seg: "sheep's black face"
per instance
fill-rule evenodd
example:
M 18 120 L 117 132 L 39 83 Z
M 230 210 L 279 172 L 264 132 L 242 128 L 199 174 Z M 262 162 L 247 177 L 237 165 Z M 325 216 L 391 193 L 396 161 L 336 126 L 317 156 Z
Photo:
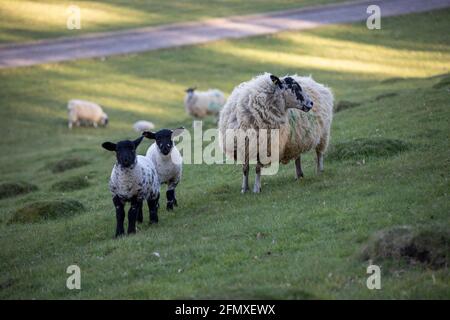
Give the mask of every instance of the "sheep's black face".
M 149 131 L 143 132 L 143 136 L 144 136 L 150 139 L 154 139 L 159 150 L 163 155 L 168 155 L 171 151 L 174 145 L 173 140 L 174 137 L 180 134 L 181 134 L 184 129 L 185 128 L 180 128 L 173 130 L 167 129 L 163 129 L 155 133 Z
M 283 85 L 286 90 L 290 90 L 295 97 L 298 106 L 302 111 L 306 112 L 310 111 L 313 106 L 313 103 L 309 96 L 304 92 L 299 84 L 291 77 L 285 77 L 283 80 Z
M 102 144 L 103 148 L 109 151 L 115 151 L 118 164 L 124 168 L 130 168 L 135 164 L 136 160 L 136 150 L 141 141 L 142 141 L 143 137 L 141 137 L 133 141 L 126 140 L 118 142 L 117 144 L 110 142 L 106 142 Z
M 158 147 L 160 151 L 163 155 L 168 155 L 172 149 L 173 147 L 172 134 L 172 130 L 166 129 L 162 129 L 155 134 L 155 140 Z
M 287 77 L 280 79 L 274 75 L 270 75 L 270 79 L 272 80 L 273 84 L 277 86 L 279 90 L 282 90 L 286 104 L 286 108 L 294 108 L 299 109 L 305 112 L 310 111 L 313 106 L 313 102 L 307 94 L 295 80 L 291 77 Z

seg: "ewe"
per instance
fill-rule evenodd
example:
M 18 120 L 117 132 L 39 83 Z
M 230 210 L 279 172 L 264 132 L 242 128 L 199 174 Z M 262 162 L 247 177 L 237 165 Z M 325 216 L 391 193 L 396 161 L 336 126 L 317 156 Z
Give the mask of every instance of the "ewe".
M 107 115 L 98 104 L 89 101 L 79 100 L 70 100 L 67 107 L 68 109 L 68 126 L 70 130 L 74 123 L 79 126 L 81 122 L 91 124 L 96 128 L 98 125 L 105 126 L 108 124 L 108 117 Z
M 328 88 L 316 82 L 310 77 L 288 76 L 281 78 L 265 73 L 239 85 L 233 91 L 220 114 L 219 127 L 221 138 L 220 142 L 223 150 L 227 156 L 236 160 L 238 149 L 235 142 L 226 139 L 226 133 L 227 129 L 235 130 L 240 129 L 246 130 L 253 129 L 257 134 L 259 129 L 279 129 L 279 154 L 281 163 L 286 164 L 295 158 L 296 174 L 297 179 L 303 176 L 300 154 L 315 148 L 317 159 L 317 172 L 323 171 L 323 156 L 327 148 L 329 140 L 333 109 L 333 94 Z M 242 192 L 249 190 L 248 184 L 249 164 L 249 154 L 243 154 L 240 159 L 244 158 Z M 261 191 L 260 174 L 262 165 L 257 154 L 256 174 L 255 183 L 253 191 L 257 193 Z
M 189 115 L 195 118 L 203 118 L 207 115 L 213 115 L 218 116 L 218 115 L 226 100 L 223 92 L 217 89 L 210 89 L 207 91 L 196 91 L 195 92 L 196 88 L 189 88 L 186 90 L 186 94 L 184 102 L 186 111 Z
M 109 151 L 114 151 L 116 154 L 117 161 L 112 170 L 109 186 L 111 192 L 113 196 L 113 202 L 116 209 L 116 218 L 117 222 L 116 231 L 116 237 L 124 234 L 124 222 L 125 214 L 124 207 L 126 202 L 131 202 L 131 206 L 128 213 L 128 234 L 136 233 L 136 221 L 143 222 L 142 211 L 142 204 L 145 199 L 148 203 L 150 214 L 150 223 L 158 223 L 158 217 L 157 213 L 160 187 L 158 176 L 152 162 L 147 158 L 136 154 L 136 150 L 143 138 L 142 136 L 134 141 L 125 140 L 117 143 L 107 142 L 103 143 L 102 147 Z
M 176 147 L 173 142 L 173 138 L 179 135 L 183 132 L 184 128 L 180 128 L 173 130 L 167 129 L 163 129 L 155 133 L 150 131 L 143 132 L 143 135 L 149 139 L 153 139 L 156 141 L 149 148 L 146 154 L 147 158 L 152 161 L 158 175 L 161 184 L 167 184 L 168 188 L 166 193 L 167 201 L 167 210 L 173 210 L 174 205 L 177 206 L 177 201 L 175 195 L 175 189 L 181 179 L 182 171 L 182 156 Z

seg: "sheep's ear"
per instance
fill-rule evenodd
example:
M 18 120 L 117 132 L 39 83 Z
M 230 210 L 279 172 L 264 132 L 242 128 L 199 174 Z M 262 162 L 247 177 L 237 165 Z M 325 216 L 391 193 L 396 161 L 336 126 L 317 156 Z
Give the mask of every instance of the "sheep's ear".
M 102 145 L 103 148 L 109 151 L 116 151 L 116 144 L 111 142 L 104 142 Z
M 155 139 L 156 137 L 154 132 L 149 131 L 145 131 L 141 134 L 144 136 L 149 139 Z
M 185 129 L 184 127 L 182 127 L 172 130 L 172 136 L 171 134 L 172 139 L 177 136 L 181 134 L 182 134 Z
M 144 136 L 142 136 L 133 141 L 135 148 L 137 148 L 143 139 Z
M 282 84 L 280 79 L 276 76 L 271 74 L 270 77 L 270 78 L 274 84 L 278 86 L 280 88 L 282 88 Z

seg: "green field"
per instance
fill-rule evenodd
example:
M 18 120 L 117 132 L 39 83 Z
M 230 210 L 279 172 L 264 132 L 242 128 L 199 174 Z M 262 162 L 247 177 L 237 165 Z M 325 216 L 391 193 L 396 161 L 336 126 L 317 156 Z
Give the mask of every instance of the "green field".
M 152 0 L 109 0 L 105 1 L 39 0 L 1 0 L 0 5 L 0 43 L 25 41 L 64 36 L 74 36 L 86 33 L 117 30 L 131 28 L 197 20 L 203 19 L 290 9 L 343 1 L 344 0 L 253 0 L 249 1 L 233 0 L 172 0 L 168 1 Z M 81 11 L 81 30 L 67 30 L 66 23 L 70 13 L 66 11 L 72 4 L 79 7 Z
M 366 286 L 368 262 L 361 259 L 360 251 L 372 233 L 391 226 L 409 225 L 420 230 L 449 230 L 449 174 L 450 170 L 449 133 L 450 9 L 434 12 L 383 19 L 382 30 L 368 31 L 364 22 L 338 26 L 330 26 L 304 32 L 287 32 L 274 35 L 116 57 L 102 61 L 97 59 L 4 70 L 0 70 L 0 133 L 1 137 L 0 180 L 4 183 L 28 182 L 39 189 L 10 198 L 6 189 L 0 195 L 0 298 L 59 298 L 63 299 L 98 298 L 272 298 L 278 299 L 326 298 L 450 298 L 450 273 L 447 267 L 434 269 L 421 264 L 412 265 L 400 260 L 374 261 L 382 267 L 382 289 L 370 291 Z M 398 139 L 407 146 L 406 150 L 384 156 L 356 156 L 344 159 L 337 156 L 325 158 L 325 173 L 320 176 L 315 175 L 312 153 L 303 157 L 305 177 L 302 181 L 294 181 L 294 164 L 284 165 L 276 176 L 263 177 L 262 194 L 240 194 L 241 167 L 232 165 L 184 165 L 184 178 L 177 188 L 179 207 L 169 214 L 162 205 L 159 225 L 148 226 L 148 210 L 136 235 L 114 240 L 115 216 L 107 183 L 115 157 L 100 147 L 103 141 L 137 137 L 130 125 L 138 119 L 149 119 L 161 127 L 192 126 L 183 108 L 183 88 L 196 85 L 200 88 L 217 87 L 229 93 L 237 84 L 265 71 L 282 75 L 290 73 L 309 75 L 333 88 L 337 102 L 350 101 L 360 105 L 336 113 L 333 121 L 330 155 L 341 146 L 356 146 L 354 139 Z M 107 129 L 79 128 L 69 131 L 66 122 L 66 103 L 70 98 L 90 99 L 102 104 L 111 118 Z M 46 200 L 59 200 L 66 206 L 51 219 L 43 220 L 32 213 L 21 221 L 14 220 L 17 209 Z M 80 265 L 82 290 L 66 290 L 66 267 L 72 264 Z M 81 166 L 62 172 L 65 163 L 54 164 L 61 160 L 72 161 Z M 85 209 L 68 216 L 77 205 L 68 200 L 78 200 Z M 141 144 L 139 151 L 142 155 L 151 143 L 147 140 Z M 213 121 L 209 118 L 204 127 L 213 127 Z

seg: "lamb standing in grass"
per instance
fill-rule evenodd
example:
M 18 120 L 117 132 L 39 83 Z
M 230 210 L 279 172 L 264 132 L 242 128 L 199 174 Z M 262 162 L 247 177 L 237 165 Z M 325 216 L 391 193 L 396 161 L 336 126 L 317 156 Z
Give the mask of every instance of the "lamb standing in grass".
M 97 125 L 106 126 L 108 123 L 108 117 L 107 115 L 98 104 L 89 101 L 79 100 L 70 100 L 67 107 L 68 109 L 68 126 L 70 130 L 75 123 L 78 126 L 83 122 L 91 124 L 95 127 L 99 126 Z
M 225 96 L 223 92 L 217 89 L 210 89 L 207 91 L 195 91 L 195 88 L 187 88 L 186 93 L 185 99 L 184 101 L 186 112 L 193 117 L 198 118 L 203 118 L 208 115 L 213 115 L 218 116 L 222 107 L 226 101 Z
M 176 147 L 173 142 L 173 138 L 179 135 L 183 132 L 184 128 L 179 128 L 175 130 L 163 129 L 155 133 L 147 131 L 142 135 L 150 139 L 155 139 L 155 143 L 150 146 L 146 154 L 146 157 L 151 160 L 155 167 L 161 184 L 167 184 L 168 188 L 166 193 L 167 201 L 167 210 L 173 210 L 173 206 L 177 206 L 177 201 L 175 195 L 175 189 L 181 179 L 182 171 L 182 156 Z
M 113 202 L 116 209 L 116 217 L 117 221 L 116 232 L 116 237 L 124 234 L 124 222 L 125 214 L 124 207 L 126 202 L 131 202 L 131 206 L 128 213 L 128 234 L 136 233 L 136 219 L 139 223 L 143 221 L 142 212 L 142 204 L 145 199 L 148 203 L 150 214 L 150 223 L 158 223 L 158 218 L 157 214 L 160 184 L 158 176 L 152 162 L 147 158 L 136 154 L 136 150 L 143 138 L 142 136 L 134 141 L 123 140 L 117 143 L 107 142 L 103 143 L 102 147 L 109 151 L 113 151 L 116 153 L 117 161 L 112 170 L 109 186 L 110 190 L 113 195 Z
M 226 135 L 227 129 L 241 129 L 245 130 L 252 129 L 279 129 L 279 154 L 281 163 L 286 164 L 291 160 L 295 159 L 296 173 L 297 178 L 303 177 L 300 154 L 315 148 L 317 159 L 317 172 L 323 171 L 323 157 L 328 145 L 332 120 L 334 94 L 328 88 L 314 81 L 311 77 L 287 76 L 281 79 L 273 75 L 265 73 L 237 86 L 230 96 L 220 115 L 219 127 L 222 149 L 227 156 L 236 159 L 236 147 L 234 141 L 227 144 Z M 244 159 L 242 193 L 249 190 L 248 183 L 249 163 L 247 157 L 241 157 Z M 253 191 L 257 193 L 261 191 L 260 173 L 262 165 L 257 157 L 255 185 Z

